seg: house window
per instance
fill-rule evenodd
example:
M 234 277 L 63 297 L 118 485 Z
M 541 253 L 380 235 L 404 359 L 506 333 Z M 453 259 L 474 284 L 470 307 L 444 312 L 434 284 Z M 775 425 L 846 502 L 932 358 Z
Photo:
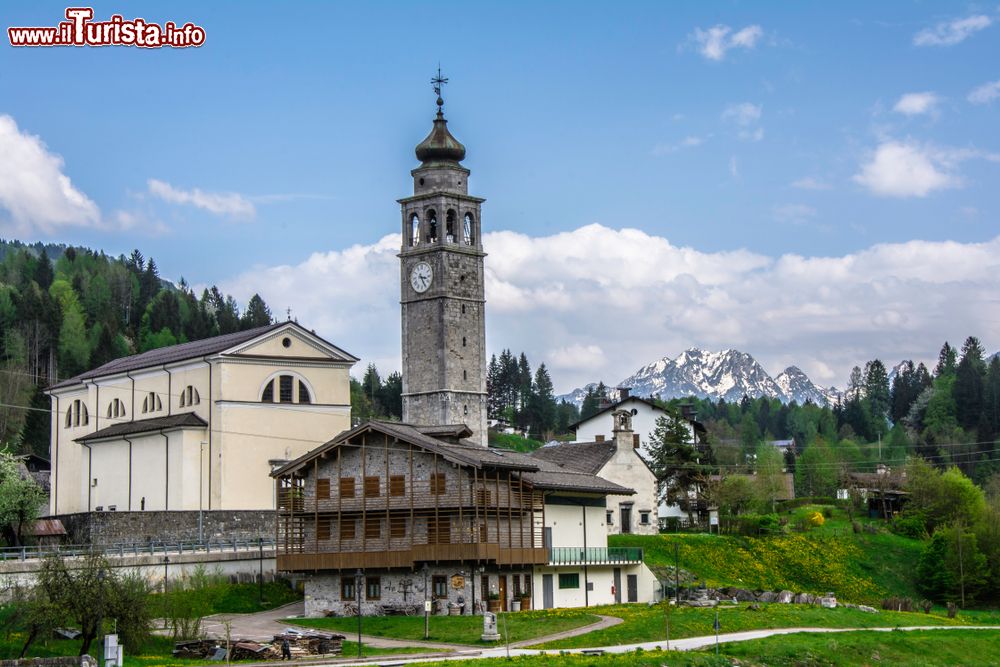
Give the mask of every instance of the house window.
M 405 495 L 405 476 L 401 475 L 390 475 L 390 491 L 389 495 L 394 497 L 403 496 Z
M 318 478 L 316 484 L 316 496 L 318 500 L 325 500 L 330 498 L 330 478 Z
M 365 518 L 365 539 L 380 539 L 382 534 L 381 527 L 381 520 L 374 518 Z
M 531 596 L 531 575 L 527 574 L 524 577 L 524 585 L 523 596 Z
M 299 394 L 299 404 L 311 404 L 311 396 L 307 387 L 304 382 L 300 380 L 298 384 Z
M 366 476 L 364 479 L 364 496 L 367 498 L 380 497 L 380 478 L 377 476 Z
M 577 589 L 580 587 L 579 582 L 579 573 L 560 573 L 558 581 L 559 589 Z
M 273 402 L 274 384 L 273 380 L 266 384 L 262 392 L 261 397 L 261 402 Z
M 609 525 L 613 525 L 613 511 L 609 510 L 607 511 L 606 512 L 606 524 Z
M 406 537 L 406 517 L 390 517 L 390 538 L 402 538 Z
M 512 575 L 513 593 L 513 598 L 521 598 L 521 577 L 518 575 Z
M 351 477 L 341 477 L 339 480 L 339 491 L 341 498 L 355 498 L 355 479 Z
M 341 598 L 343 601 L 356 600 L 356 593 L 354 576 L 341 576 Z
M 340 539 L 351 540 L 356 539 L 356 520 L 352 518 L 342 518 L 340 522 Z
M 381 588 L 380 577 L 366 577 L 366 599 L 371 600 L 379 600 L 381 597 Z
M 640 524 L 645 525 L 649 525 L 650 521 L 650 512 L 640 512 Z
M 331 519 L 324 517 L 318 519 L 317 524 L 317 539 L 322 540 L 329 540 L 331 536 Z
M 596 435 L 595 438 L 595 442 L 596 442 L 600 443 L 605 441 L 605 437 L 602 433 L 601 435 Z
M 200 404 L 200 396 L 197 390 L 192 385 L 188 385 L 181 393 L 180 398 L 180 407 L 188 407 Z
M 446 477 L 444 473 L 432 473 L 430 477 L 430 491 L 431 495 L 444 495 L 446 492 Z
M 432 595 L 434 599 L 448 599 L 448 588 L 447 577 L 442 575 L 434 575 L 432 579 Z
M 447 517 L 440 517 L 436 518 L 430 517 L 428 520 L 428 529 L 427 534 L 428 544 L 450 544 L 450 519 Z

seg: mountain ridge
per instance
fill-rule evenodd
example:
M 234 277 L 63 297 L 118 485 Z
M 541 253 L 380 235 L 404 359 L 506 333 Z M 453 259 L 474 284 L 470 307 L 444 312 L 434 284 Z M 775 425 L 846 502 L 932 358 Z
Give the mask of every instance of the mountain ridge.
M 785 403 L 794 401 L 801 404 L 808 400 L 819 405 L 834 405 L 841 393 L 834 387 L 825 388 L 816 384 L 797 366 L 789 366 L 776 376 L 770 376 L 750 354 L 733 349 L 712 352 L 693 347 L 685 350 L 675 358 L 665 356 L 640 368 L 636 372 L 610 387 L 628 387 L 634 396 L 649 397 L 656 395 L 665 400 L 689 396 L 734 402 L 741 400 L 743 396 L 776 398 Z M 557 402 L 563 400 L 580 406 L 588 389 L 596 387 L 597 383 L 591 383 L 556 397 Z

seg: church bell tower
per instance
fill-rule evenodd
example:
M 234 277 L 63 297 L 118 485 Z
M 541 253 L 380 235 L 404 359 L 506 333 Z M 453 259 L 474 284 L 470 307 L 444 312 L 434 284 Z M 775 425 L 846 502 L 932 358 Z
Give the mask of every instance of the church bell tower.
M 414 194 L 399 200 L 402 214 L 401 286 L 403 422 L 418 425 L 466 424 L 473 432 L 470 440 L 486 448 L 487 440 L 484 263 L 480 210 L 484 199 L 468 195 L 468 170 L 459 163 L 465 158 L 465 147 L 450 133 L 442 110 L 441 85 L 447 82 L 439 73 L 432 81 L 437 98 L 437 113 L 431 132 L 416 148 L 416 157 L 422 164 L 412 171 Z

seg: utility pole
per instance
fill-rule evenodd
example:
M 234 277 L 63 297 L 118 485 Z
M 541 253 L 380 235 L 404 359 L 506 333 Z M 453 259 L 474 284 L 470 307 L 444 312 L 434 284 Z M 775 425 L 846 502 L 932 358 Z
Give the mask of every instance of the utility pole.
M 960 518 L 956 527 L 958 547 L 958 555 L 960 575 L 960 585 L 961 603 L 963 610 L 965 606 L 964 572 L 964 565 L 962 551 L 962 523 Z
M 679 543 L 675 542 L 674 546 L 675 556 L 675 600 L 679 605 Z

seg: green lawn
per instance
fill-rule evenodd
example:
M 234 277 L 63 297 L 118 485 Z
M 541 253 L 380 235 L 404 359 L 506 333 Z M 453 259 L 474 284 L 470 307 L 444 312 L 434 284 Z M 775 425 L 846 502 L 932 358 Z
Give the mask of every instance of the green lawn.
M 898 626 L 1000 624 L 1000 614 L 994 613 L 959 614 L 955 619 L 948 619 L 945 615 L 886 611 L 874 614 L 844 608 L 828 609 L 804 605 L 762 604 L 759 611 L 747 610 L 748 604 L 718 608 L 721 631 L 725 633 L 756 629 L 791 627 L 828 627 L 841 628 L 894 627 Z M 675 639 L 713 634 L 715 609 L 707 608 L 677 607 L 661 604 L 653 606 L 621 605 L 593 608 L 596 613 L 623 618 L 622 624 L 583 635 L 537 645 L 532 648 L 559 649 L 632 644 L 666 639 L 667 612 L 669 608 L 670 638 Z
M 220 582 L 209 585 L 201 595 L 208 605 L 204 612 L 206 616 L 221 613 L 253 613 L 279 607 L 302 599 L 302 594 L 292 588 L 287 581 L 279 580 L 263 584 L 263 602 L 260 601 L 260 588 L 258 584 L 249 583 L 235 584 Z M 164 615 L 160 602 L 162 597 L 160 593 L 154 593 L 150 599 L 153 617 L 160 617 Z
M 923 547 L 922 541 L 887 533 L 854 533 L 844 527 L 848 524 L 842 511 L 836 510 L 826 525 L 804 533 L 791 532 L 783 535 L 755 538 L 727 535 L 687 534 L 669 534 L 649 536 L 627 535 L 609 535 L 609 545 L 619 547 L 631 546 L 644 548 L 646 564 L 655 570 L 674 566 L 674 544 L 679 545 L 680 566 L 713 587 L 734 586 L 749 589 L 777 590 L 786 589 L 817 594 L 833 590 L 841 601 L 879 605 L 882 598 L 894 595 L 921 599 L 915 589 L 913 575 Z M 793 515 L 815 508 L 808 506 L 791 511 Z
M 529 453 L 543 446 L 543 442 L 513 434 L 496 433 L 491 431 L 489 434 L 489 446 L 522 452 Z
M 564 609 L 553 611 L 535 611 L 500 614 L 498 620 L 498 630 L 502 636 L 507 632 L 511 642 L 533 639 L 598 622 L 599 618 L 588 611 L 577 609 Z M 471 645 L 493 644 L 479 640 L 482 633 L 482 616 L 431 616 L 429 641 Z M 363 617 L 363 634 L 407 640 L 424 640 L 424 620 L 423 616 L 393 616 L 389 617 Z M 349 635 L 357 632 L 357 619 L 349 617 L 338 618 L 286 619 L 286 623 L 326 630 L 333 630 Z
M 786 636 L 722 645 L 719 658 L 714 655 L 714 648 L 690 652 L 645 651 L 619 655 L 590 656 L 572 655 L 525 656 L 512 659 L 482 659 L 463 662 L 463 667 L 497 667 L 514 664 L 518 667 L 690 667 L 729 667 L 734 664 L 750 667 L 846 667 L 874 665 L 906 665 L 910 667 L 929 667 L 966 666 L 987 667 L 1000 665 L 1000 631 L 936 630 L 880 633 L 862 631 L 836 634 L 806 634 Z M 441 667 L 447 663 L 437 662 L 419 663 L 424 667 Z
M 789 667 L 877 665 L 905 665 L 911 667 L 964 666 L 986 667 L 1000 665 L 1000 631 L 982 630 L 879 632 L 857 632 L 838 634 L 802 634 L 723 645 L 720 650 L 727 656 L 738 659 L 745 666 L 767 665 L 771 667 Z

